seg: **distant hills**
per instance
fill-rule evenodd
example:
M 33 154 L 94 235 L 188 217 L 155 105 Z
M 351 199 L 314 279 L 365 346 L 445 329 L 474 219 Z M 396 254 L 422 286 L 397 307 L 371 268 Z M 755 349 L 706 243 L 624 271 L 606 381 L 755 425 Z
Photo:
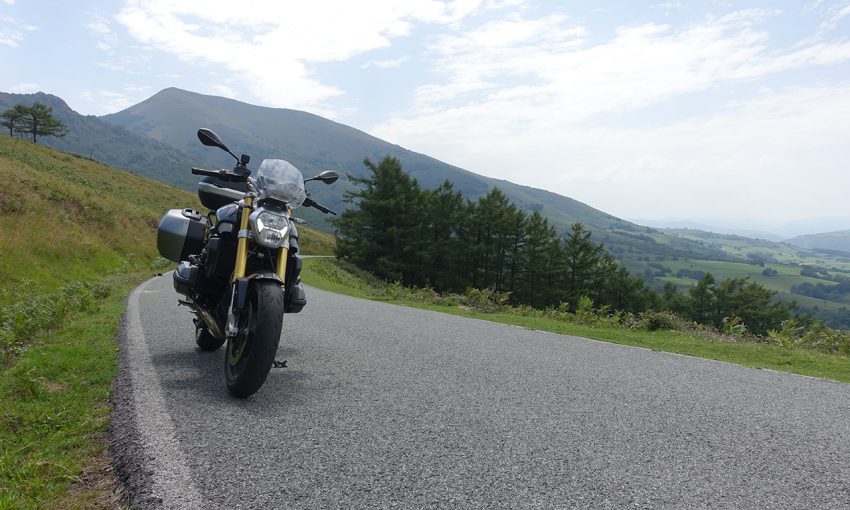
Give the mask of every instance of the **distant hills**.
M 824 250 L 842 252 L 850 256 L 850 229 L 825 233 L 801 235 L 785 241 L 786 243 L 803 248 L 818 250 Z

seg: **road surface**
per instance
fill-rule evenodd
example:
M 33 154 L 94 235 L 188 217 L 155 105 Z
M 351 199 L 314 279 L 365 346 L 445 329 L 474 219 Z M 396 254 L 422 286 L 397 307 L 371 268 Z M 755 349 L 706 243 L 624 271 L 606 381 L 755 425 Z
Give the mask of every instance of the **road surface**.
M 127 491 L 140 508 L 850 508 L 850 385 L 536 331 L 342 296 L 310 288 L 304 312 L 286 316 L 279 358 L 288 360 L 288 368 L 273 370 L 263 388 L 247 401 L 230 398 L 223 381 L 223 349 L 210 354 L 196 349 L 189 312 L 177 306 L 169 274 L 144 283 L 130 296 L 121 341 L 122 367 L 117 381 L 111 451 Z

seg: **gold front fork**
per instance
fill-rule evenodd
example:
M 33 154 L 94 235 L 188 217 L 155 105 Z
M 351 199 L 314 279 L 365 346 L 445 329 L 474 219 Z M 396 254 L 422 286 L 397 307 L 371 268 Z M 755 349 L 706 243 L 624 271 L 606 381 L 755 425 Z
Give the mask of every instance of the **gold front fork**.
M 276 273 L 282 282 L 286 283 L 285 279 L 286 277 L 286 270 L 288 255 L 288 247 L 281 247 L 279 250 L 276 267 Z M 291 208 L 287 208 L 287 216 L 291 216 L 292 211 Z M 286 244 L 288 245 L 288 241 Z
M 235 282 L 237 278 L 241 278 L 245 276 L 247 261 L 249 229 L 249 217 L 253 209 L 253 197 L 247 195 L 243 201 L 242 213 L 238 235 L 236 259 L 233 280 Z
M 288 253 L 288 248 L 282 247 L 279 250 L 277 262 L 276 266 L 276 272 L 281 281 L 285 282 L 286 267 L 287 263 Z

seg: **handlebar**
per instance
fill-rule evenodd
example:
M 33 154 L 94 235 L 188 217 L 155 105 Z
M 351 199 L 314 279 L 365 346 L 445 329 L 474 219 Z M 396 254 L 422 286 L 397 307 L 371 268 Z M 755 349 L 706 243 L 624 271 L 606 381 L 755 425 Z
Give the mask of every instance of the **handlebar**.
M 209 170 L 193 167 L 190 172 L 195 175 L 201 175 L 213 177 L 230 182 L 243 182 L 247 181 L 247 175 L 240 175 L 223 169 L 221 170 Z
M 220 170 L 209 170 L 193 167 L 190 172 L 195 175 L 200 175 L 214 177 L 224 181 L 235 182 L 243 182 L 247 181 L 247 175 L 239 175 L 224 169 Z M 302 204 L 308 207 L 312 207 L 326 214 L 338 215 L 337 213 L 322 205 L 315 201 L 311 197 L 307 196 Z
M 308 207 L 312 207 L 326 214 L 338 215 L 337 213 L 318 203 L 309 196 L 304 200 L 303 205 Z

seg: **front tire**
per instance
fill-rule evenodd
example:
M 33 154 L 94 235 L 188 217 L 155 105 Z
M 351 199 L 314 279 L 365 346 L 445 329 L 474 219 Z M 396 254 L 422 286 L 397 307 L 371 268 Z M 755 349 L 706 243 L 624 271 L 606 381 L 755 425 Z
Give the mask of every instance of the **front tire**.
M 245 398 L 256 392 L 264 383 L 273 364 L 281 336 L 284 307 L 284 295 L 280 283 L 273 281 L 253 281 L 249 287 L 246 303 L 238 322 L 238 335 L 228 339 L 225 360 L 225 377 L 228 389 L 236 397 Z

